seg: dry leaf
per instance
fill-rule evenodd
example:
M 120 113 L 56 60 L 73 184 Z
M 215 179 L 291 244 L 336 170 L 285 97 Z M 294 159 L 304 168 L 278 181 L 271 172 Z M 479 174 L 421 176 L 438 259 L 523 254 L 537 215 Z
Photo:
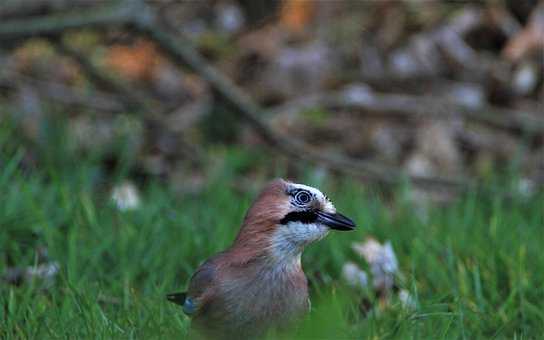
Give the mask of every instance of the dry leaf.
M 302 33 L 305 29 L 311 22 L 314 15 L 316 3 L 310 1 L 292 0 L 288 0 L 284 2 L 281 11 L 280 18 L 280 22 L 282 26 L 292 33 Z
M 111 47 L 107 53 L 105 61 L 107 65 L 123 76 L 131 80 L 150 80 L 156 68 L 161 62 L 161 58 L 154 44 L 147 40 L 139 39 L 131 46 L 119 45 Z
M 515 62 L 520 60 L 525 56 L 533 51 L 542 50 L 544 47 L 544 3 L 541 2 L 541 4 L 535 8 L 525 28 L 508 41 L 502 52 L 505 57 L 511 61 Z

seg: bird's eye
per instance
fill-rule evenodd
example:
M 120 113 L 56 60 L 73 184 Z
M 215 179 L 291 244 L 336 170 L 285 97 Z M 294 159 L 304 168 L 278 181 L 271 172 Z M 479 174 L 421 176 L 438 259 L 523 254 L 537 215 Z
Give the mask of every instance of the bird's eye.
M 295 197 L 295 202 L 300 205 L 304 205 L 308 204 L 311 200 L 311 197 L 309 193 L 305 191 L 300 191 L 296 193 L 294 199 Z

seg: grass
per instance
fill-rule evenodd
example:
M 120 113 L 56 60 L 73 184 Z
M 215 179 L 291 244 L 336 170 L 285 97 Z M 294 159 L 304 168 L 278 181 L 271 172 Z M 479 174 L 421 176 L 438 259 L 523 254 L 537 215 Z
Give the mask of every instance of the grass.
M 165 182 L 151 181 L 142 186 L 142 207 L 133 211 L 121 212 L 110 203 L 106 179 L 123 180 L 126 168 L 107 178 L 96 155 L 80 156 L 65 146 L 61 137 L 34 144 L 40 166 L 29 170 L 20 165 L 27 152 L 14 129 L 0 125 L 0 274 L 10 266 L 30 266 L 36 263 L 35 247 L 47 247 L 50 258 L 59 262 L 60 272 L 53 285 L 46 287 L 38 279 L 15 286 L 0 282 L 0 337 L 5 339 L 92 338 L 178 338 L 186 333 L 189 322 L 178 307 L 167 302 L 163 295 L 184 288 L 188 277 L 202 260 L 229 245 L 257 189 L 237 190 L 232 184 L 236 175 L 252 164 L 253 155 L 247 151 L 216 151 L 224 161 L 215 169 L 203 191 L 196 194 L 178 195 Z M 530 198 L 470 193 L 451 205 L 430 209 L 425 217 L 415 212 L 414 205 L 406 199 L 409 189 L 400 187 L 392 199 L 349 179 L 321 181 L 307 174 L 298 180 L 321 187 L 342 211 L 359 223 L 359 229 L 352 233 L 335 233 L 308 248 L 303 257 L 303 265 L 311 281 L 312 312 L 292 337 L 313 339 L 384 338 L 414 339 L 537 338 L 544 334 L 544 213 L 542 192 Z M 401 284 L 415 297 L 418 306 L 413 310 L 404 309 L 397 301 L 381 312 L 363 316 L 358 311 L 359 295 L 339 281 L 342 264 L 348 260 L 363 263 L 349 248 L 352 240 L 362 240 L 369 235 L 392 242 L 405 278 Z M 281 166 L 277 166 L 277 174 L 282 175 Z

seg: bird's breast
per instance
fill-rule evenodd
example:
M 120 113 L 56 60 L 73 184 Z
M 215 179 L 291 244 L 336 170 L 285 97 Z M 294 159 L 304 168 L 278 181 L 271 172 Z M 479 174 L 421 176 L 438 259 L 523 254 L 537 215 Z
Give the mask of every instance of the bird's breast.
M 255 266 L 232 271 L 225 276 L 219 288 L 218 296 L 213 313 L 216 320 L 235 329 L 252 329 L 256 332 L 263 331 L 271 327 L 284 327 L 309 311 L 307 280 L 300 266 L 292 267 L 294 268 L 263 265 Z

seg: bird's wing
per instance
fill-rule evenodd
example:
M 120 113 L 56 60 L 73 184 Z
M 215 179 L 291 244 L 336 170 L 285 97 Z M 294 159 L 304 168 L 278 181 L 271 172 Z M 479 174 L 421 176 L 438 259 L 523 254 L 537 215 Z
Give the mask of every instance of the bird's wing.
M 213 294 L 216 285 L 217 267 L 217 259 L 220 255 L 220 254 L 211 258 L 205 262 L 195 271 L 190 280 L 187 292 L 168 294 L 167 299 L 172 302 L 182 305 L 184 313 L 190 316 L 194 316 L 199 311 L 203 309 L 207 302 Z
M 181 292 L 179 293 L 172 293 L 167 295 L 167 299 L 172 302 L 182 306 L 184 313 L 188 315 L 188 316 L 192 316 L 196 311 L 196 306 L 191 298 L 187 296 L 187 292 Z

